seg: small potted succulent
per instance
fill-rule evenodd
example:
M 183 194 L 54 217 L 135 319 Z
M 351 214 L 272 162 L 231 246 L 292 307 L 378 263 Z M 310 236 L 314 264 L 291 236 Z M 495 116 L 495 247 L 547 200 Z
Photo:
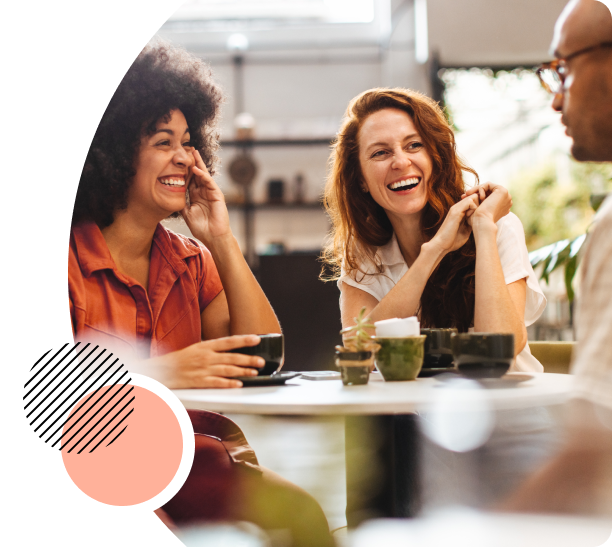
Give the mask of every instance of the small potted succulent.
M 336 346 L 336 364 L 342 374 L 342 378 L 344 385 L 360 385 L 367 384 L 369 378 L 369 374 L 374 366 L 374 360 L 376 352 L 380 347 L 372 338 L 367 329 L 374 329 L 374 325 L 369 322 L 369 318 L 364 316 L 367 308 L 363 307 L 355 319 L 355 325 L 341 330 L 340 332 L 343 336 L 344 346 Z

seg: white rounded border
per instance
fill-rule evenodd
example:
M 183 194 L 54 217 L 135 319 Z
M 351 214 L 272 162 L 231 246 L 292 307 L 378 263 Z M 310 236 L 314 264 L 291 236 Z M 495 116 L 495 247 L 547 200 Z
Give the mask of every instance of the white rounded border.
M 191 469 L 195 452 L 195 439 L 193 431 L 193 426 L 185 408 L 176 395 L 165 386 L 152 378 L 141 374 L 129 373 L 132 379 L 130 383 L 136 386 L 146 389 L 161 398 L 171 409 L 178 421 L 183 437 L 183 453 L 178 470 L 166 488 L 149 500 L 133 505 L 110 505 L 94 499 L 83 492 L 74 482 L 68 473 L 59 449 L 49 447 L 49 465 L 55 474 L 56 479 L 69 497 L 77 504 L 96 510 L 104 510 L 126 514 L 130 512 L 139 513 L 151 511 L 158 509 L 172 499 L 185 483 Z

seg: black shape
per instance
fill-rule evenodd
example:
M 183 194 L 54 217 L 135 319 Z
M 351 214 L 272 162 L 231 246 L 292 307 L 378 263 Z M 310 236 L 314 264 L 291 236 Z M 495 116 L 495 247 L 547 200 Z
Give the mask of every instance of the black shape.
M 76 347 L 76 345 L 70 349 L 68 353 L 62 357 L 58 363 L 33 387 L 23 398 L 24 400 L 31 394 L 34 389 L 39 386 L 41 382 L 45 380 L 63 361 Z M 47 362 L 45 366 L 38 371 L 26 384 L 24 387 L 26 387 L 28 383 L 34 379 L 38 374 L 44 371 L 50 362 Z M 59 352 L 54 355 L 51 361 L 59 354 Z M 62 348 L 63 349 L 69 344 L 65 344 Z
M 89 342 L 75 355 L 78 357 L 91 345 Z M 78 342 L 74 345 L 75 349 L 79 347 L 81 344 L 81 342 Z M 96 348 L 98 347 L 97 345 Z M 94 350 L 95 352 L 95 347 Z
M 96 346 L 95 348 L 90 351 L 87 355 L 87 357 L 84 357 L 82 361 L 79 364 L 79 366 L 90 357 L 93 352 L 97 350 L 100 346 Z M 86 347 L 90 345 L 88 344 L 83 348 L 83 349 L 88 348 Z M 78 356 L 82 355 L 80 351 Z
M 116 436 L 113 439 L 107 446 L 107 447 L 111 445 L 127 428 L 128 426 L 126 425 L 122 431 Z
M 33 371 L 36 366 L 53 350 L 51 349 L 50 349 L 40 357 L 38 361 L 37 360 L 31 368 L 30 371 Z M 31 379 L 24 385 L 24 389 L 31 380 Z
M 99 441 L 98 444 L 88 453 L 92 453 L 97 448 L 116 428 L 120 426 L 123 421 L 135 410 L 133 408 L 124 418 L 117 423 L 113 429 L 106 434 L 104 438 Z M 78 452 L 81 454 L 82 450 Z
M 90 366 L 92 366 L 96 361 L 102 357 L 106 351 L 104 348 L 97 357 L 82 370 L 80 370 L 81 376 L 86 373 Z M 113 355 L 112 353 L 101 363 L 103 364 L 110 359 Z M 79 363 L 79 367 L 84 363 L 86 358 L 84 360 Z M 90 353 L 87 357 L 89 357 Z
M 129 391 L 106 412 L 87 432 L 84 436 L 79 439 L 68 452 L 70 452 L 92 432 L 106 417 L 113 410 L 134 388 L 132 387 Z M 115 419 L 117 415 L 135 399 L 134 396 L 108 423 L 104 425 L 100 431 L 94 436 L 94 438 Z M 90 420 L 87 421 L 66 443 L 65 445 L 60 448 L 62 451 L 74 437 L 88 424 Z
M 334 362 L 334 346 L 342 343 L 340 333 L 341 325 L 339 305 L 339 291 L 335 282 L 323 282 L 318 279 L 321 268 L 318 252 L 314 251 L 307 253 L 259 257 L 258 279 L 282 326 L 285 337 L 285 371 L 336 370 Z
M 75 405 L 81 400 L 77 399 L 52 422 L 51 425 L 52 426 L 67 412 Z M 77 407 L 77 413 L 98 391 L 97 388 L 83 403 L 78 409 Z M 102 373 L 101 377 L 108 372 L 108 370 L 120 359 L 115 359 L 115 361 Z M 100 366 L 104 365 L 104 363 L 113 356 L 112 352 L 104 361 Z M 88 382 L 79 386 L 79 390 L 83 387 L 88 387 Z M 96 383 L 100 378 L 91 383 L 92 386 L 96 384 Z
M 135 396 L 129 401 L 101 428 L 87 443 L 78 453 L 80 454 L 92 441 L 107 427 L 112 424 L 115 419 L 135 400 Z M 87 434 L 82 437 L 68 452 L 69 453 L 83 440 L 84 440 L 91 431 L 104 419 L 105 415 L 89 430 Z M 112 410 L 110 408 L 109 412 Z M 132 407 L 132 411 L 134 410 Z
M 418 427 L 418 415 L 382 415 L 380 416 L 349 416 L 345 418 L 347 495 L 347 503 L 346 514 L 348 527 L 353 528 L 366 520 L 374 518 L 408 518 L 418 516 L 421 504 L 420 463 L 420 435 Z
M 87 415 L 108 392 L 118 383 L 119 379 L 118 378 L 117 382 L 108 388 L 105 393 L 100 396 L 80 417 L 58 438 L 52 446 L 53 447 L 70 432 L 71 429 L 77 425 L 80 420 L 87 416 Z M 89 419 L 84 425 L 86 425 L 129 384 L 129 380 L 101 406 Z M 79 412 L 86 402 L 90 400 L 91 398 L 99 390 L 95 390 L 92 394 L 80 407 L 71 414 L 75 415 Z M 66 424 L 66 420 L 50 437 L 50 439 Z M 125 375 L 124 373 L 121 378 Z

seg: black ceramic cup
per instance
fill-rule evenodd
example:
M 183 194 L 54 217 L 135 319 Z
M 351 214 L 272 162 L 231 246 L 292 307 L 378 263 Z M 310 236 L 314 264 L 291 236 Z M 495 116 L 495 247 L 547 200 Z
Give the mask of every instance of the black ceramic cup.
M 457 328 L 421 328 L 420 333 L 426 336 L 424 349 L 425 353 L 424 357 L 423 368 L 447 368 L 452 366 L 453 362 L 453 356 L 451 342 L 452 335 L 457 333 Z
M 283 334 L 274 333 L 272 334 L 259 334 L 260 339 L 260 343 L 254 346 L 236 348 L 228 352 L 261 357 L 265 359 L 265 364 L 262 368 L 258 369 L 258 376 L 269 376 L 275 373 L 282 367 L 284 360 L 284 338 Z
M 507 372 L 514 359 L 514 334 L 484 333 L 462 333 L 453 335 L 451 339 L 453 357 L 455 365 L 461 374 L 470 378 L 499 378 Z

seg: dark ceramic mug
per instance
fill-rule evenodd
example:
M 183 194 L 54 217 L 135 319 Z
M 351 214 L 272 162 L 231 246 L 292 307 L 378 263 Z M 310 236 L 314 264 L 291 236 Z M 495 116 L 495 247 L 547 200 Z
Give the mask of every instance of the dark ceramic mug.
M 277 372 L 282 367 L 284 360 L 284 338 L 283 334 L 274 333 L 272 334 L 259 334 L 260 339 L 260 343 L 254 346 L 243 347 L 230 350 L 228 352 L 261 357 L 265 360 L 265 364 L 262 368 L 258 369 L 258 376 L 270 376 Z
M 451 343 L 452 334 L 457 334 L 457 328 L 421 328 L 420 333 L 426 336 L 425 345 L 425 352 L 423 368 L 447 368 L 452 366 L 453 362 L 453 355 Z
M 451 343 L 455 366 L 462 375 L 472 378 L 498 378 L 504 375 L 510 367 L 514 359 L 514 335 L 510 333 L 462 333 L 452 335 Z

